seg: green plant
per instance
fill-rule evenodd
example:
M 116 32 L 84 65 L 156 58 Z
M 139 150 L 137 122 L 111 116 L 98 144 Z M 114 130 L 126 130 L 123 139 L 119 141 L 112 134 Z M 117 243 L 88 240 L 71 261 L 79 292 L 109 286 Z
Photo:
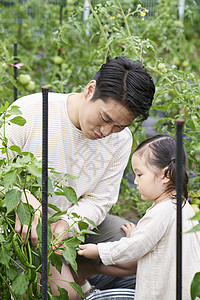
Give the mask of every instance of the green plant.
M 7 101 L 5 104 L 0 106 L 1 116 L 0 126 L 1 130 L 1 151 L 3 155 L 0 161 L 0 262 L 0 271 L 1 299 L 11 299 L 11 294 L 14 299 L 22 299 L 22 295 L 26 293 L 29 299 L 40 299 L 41 297 L 37 291 L 37 287 L 41 287 L 38 277 L 41 273 L 42 223 L 41 208 L 35 210 L 29 203 L 27 193 L 30 192 L 41 202 L 42 177 L 41 173 L 42 169 L 41 161 L 35 158 L 32 153 L 22 152 L 18 146 L 14 145 L 8 146 L 7 139 L 5 135 L 5 124 L 11 122 L 19 126 L 23 126 L 26 122 L 17 106 L 10 106 Z M 66 238 L 62 244 L 58 243 L 58 237 L 52 240 L 51 224 L 62 218 L 63 214 L 67 214 L 67 211 L 62 211 L 54 205 L 48 205 L 56 212 L 48 216 L 48 264 L 51 263 L 60 273 L 62 264 L 61 257 L 54 253 L 55 247 L 63 250 L 63 257 L 68 260 L 75 272 L 77 271 L 76 258 L 76 250 L 79 244 L 84 242 L 84 235 L 92 232 L 87 229 L 89 223 L 95 224 L 91 221 L 74 214 L 70 217 L 74 223 L 78 223 L 80 233 L 74 232 L 74 236 Z M 68 174 L 62 175 L 50 167 L 48 182 L 48 196 L 63 195 L 70 201 L 77 205 L 77 197 L 73 188 L 66 186 L 67 181 L 74 177 Z M 38 242 L 36 251 L 29 241 L 28 233 L 30 229 L 36 213 L 39 214 L 39 221 L 37 226 Z M 22 225 L 28 225 L 28 230 L 24 242 L 15 231 L 15 214 L 16 212 Z M 68 299 L 67 291 L 59 287 L 55 282 L 60 293 L 59 299 Z M 81 288 L 77 284 L 68 282 L 76 291 L 84 297 Z M 48 291 L 48 297 L 52 299 L 51 289 L 49 284 Z M 21 201 L 22 193 L 24 193 L 26 201 Z M 15 152 L 14 156 L 10 158 L 9 151 Z M 68 230 L 73 231 L 70 226 Z

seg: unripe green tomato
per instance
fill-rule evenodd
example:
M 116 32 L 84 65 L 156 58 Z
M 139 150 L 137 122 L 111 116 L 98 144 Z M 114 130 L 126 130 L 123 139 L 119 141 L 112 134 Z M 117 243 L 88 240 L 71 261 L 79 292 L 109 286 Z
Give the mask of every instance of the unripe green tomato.
M 182 66 L 185 67 L 189 66 L 189 61 L 186 60 L 182 62 Z
M 29 91 L 33 91 L 35 88 L 35 82 L 34 81 L 30 81 L 25 87 L 26 90 Z
M 61 64 L 63 61 L 62 57 L 58 56 L 55 56 L 54 59 L 54 63 L 57 64 Z
M 73 4 L 69 5 L 67 5 L 67 11 L 72 12 L 73 12 L 75 8 Z
M 173 59 L 173 63 L 178 66 L 181 64 L 179 63 L 181 63 L 179 58 L 178 57 L 174 57 Z
M 69 70 L 66 70 L 66 74 L 70 76 L 72 74 L 72 70 L 71 69 L 67 69 Z
M 164 73 L 167 73 L 168 69 L 166 68 L 162 69 L 163 74 Z
M 61 67 L 63 71 L 64 70 L 65 70 L 69 68 L 69 65 L 66 63 L 62 63 Z
M 74 0 L 67 0 L 67 4 L 72 5 L 74 4 Z
M 23 85 L 27 85 L 31 80 L 31 79 L 30 75 L 26 74 L 20 74 L 18 78 L 18 81 Z
M 162 70 L 166 68 L 164 63 L 159 63 L 158 65 L 158 69 Z

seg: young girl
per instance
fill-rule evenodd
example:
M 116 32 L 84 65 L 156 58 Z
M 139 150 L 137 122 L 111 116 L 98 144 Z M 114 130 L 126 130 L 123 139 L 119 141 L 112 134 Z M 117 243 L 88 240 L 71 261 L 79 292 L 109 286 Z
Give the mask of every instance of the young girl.
M 140 194 L 143 200 L 154 200 L 153 204 L 147 211 L 145 215 L 138 223 L 136 227 L 131 224 L 125 224 L 122 228 L 127 235 L 119 241 L 105 243 L 80 245 L 80 250 L 77 254 L 94 259 L 99 257 L 104 265 L 112 265 L 121 264 L 138 260 L 136 279 L 136 287 L 135 300 L 176 300 L 176 208 L 175 163 L 175 155 L 176 145 L 175 141 L 172 137 L 165 135 L 159 135 L 146 140 L 139 145 L 133 154 L 132 159 L 132 165 L 135 176 L 135 183 Z M 194 216 L 193 210 L 187 200 L 187 189 L 188 177 L 186 171 L 186 154 L 184 150 L 183 165 L 184 178 L 183 189 L 182 228 L 183 232 L 182 243 L 182 300 L 190 300 L 190 287 L 194 274 L 200 271 L 200 232 L 190 233 L 186 233 L 198 223 L 190 218 Z

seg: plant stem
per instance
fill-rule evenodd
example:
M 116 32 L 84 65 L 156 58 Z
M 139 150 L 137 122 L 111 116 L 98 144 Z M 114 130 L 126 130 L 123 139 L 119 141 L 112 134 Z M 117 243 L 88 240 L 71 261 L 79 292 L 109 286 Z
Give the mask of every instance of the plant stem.
M 173 91 L 176 96 L 180 96 L 180 94 L 177 90 L 174 85 L 175 81 L 174 83 L 173 81 L 169 79 L 170 78 L 166 76 L 165 79 L 169 82 L 172 87 Z M 161 76 L 162 74 L 163 73 L 159 71 L 155 68 L 149 65 L 147 65 L 147 69 L 156 73 L 160 75 Z
M 124 21 L 128 35 L 130 38 L 132 37 L 129 27 L 127 20 L 127 17 L 131 14 L 129 14 L 126 16 L 125 17 L 124 11 L 119 0 L 117 0 L 117 2 L 120 8 L 121 12 L 123 16 Z M 135 48 L 134 46 L 133 48 L 135 55 L 138 55 L 138 53 L 136 49 Z
M 117 2 L 119 6 L 124 19 L 124 21 L 128 34 L 129 37 L 131 37 L 131 33 L 128 25 L 127 19 L 124 13 L 124 11 L 119 0 L 117 0 Z
M 88 0 L 88 2 L 90 9 L 92 13 L 96 19 L 98 23 L 102 34 L 106 41 L 107 37 L 105 33 L 99 17 L 93 8 L 93 7 L 90 0 Z
M 18 300 L 17 299 L 13 293 L 11 287 L 10 286 L 4 278 L 0 272 L 0 276 L 1 278 L 8 287 L 10 291 L 10 292 L 12 295 L 14 299 L 14 300 Z
M 26 270 L 20 265 L 11 257 L 11 260 L 21 269 L 25 272 L 27 272 L 27 270 Z

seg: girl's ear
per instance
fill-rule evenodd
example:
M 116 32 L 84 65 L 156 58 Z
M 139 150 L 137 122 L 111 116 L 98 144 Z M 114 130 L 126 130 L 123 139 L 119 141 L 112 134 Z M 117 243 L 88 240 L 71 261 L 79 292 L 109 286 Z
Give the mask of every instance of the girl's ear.
M 170 179 L 167 175 L 167 173 L 168 167 L 165 167 L 162 171 L 162 181 L 163 183 L 167 183 L 171 180 Z
M 95 91 L 96 85 L 96 80 L 91 80 L 87 85 L 84 90 L 84 95 L 85 99 L 86 99 L 90 100 L 93 96 Z

